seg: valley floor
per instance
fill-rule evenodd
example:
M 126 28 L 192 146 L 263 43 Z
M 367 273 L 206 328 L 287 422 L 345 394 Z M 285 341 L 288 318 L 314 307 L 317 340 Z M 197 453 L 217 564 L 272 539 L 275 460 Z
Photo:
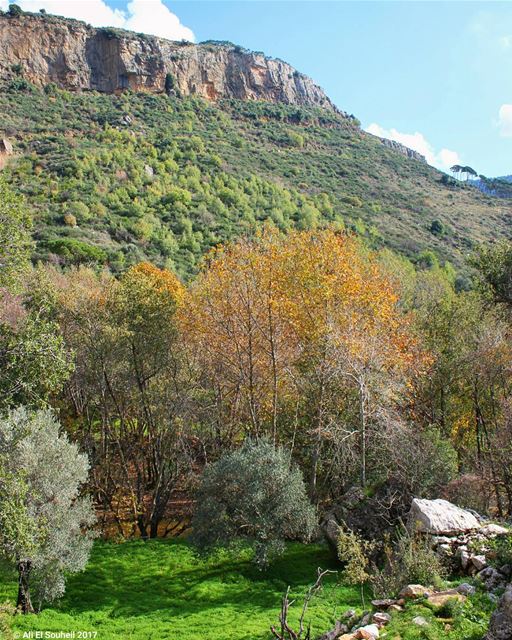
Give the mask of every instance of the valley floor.
M 197 556 L 184 540 L 155 540 L 146 542 L 132 541 L 120 544 L 96 542 L 87 570 L 70 578 L 65 597 L 54 606 L 45 608 L 40 615 L 16 616 L 12 622 L 12 633 L 5 638 L 59 638 L 61 632 L 75 632 L 74 639 L 93 638 L 100 640 L 270 640 L 269 624 L 277 624 L 281 598 L 288 585 L 292 587 L 291 596 L 297 600 L 290 613 L 290 621 L 295 624 L 299 615 L 303 595 L 315 579 L 318 567 L 338 569 L 327 547 L 320 545 L 289 544 L 285 554 L 265 572 L 259 571 L 251 562 L 248 552 L 220 552 L 207 558 Z M 391 640 L 482 640 L 493 606 L 486 594 L 480 591 L 464 603 L 435 611 L 419 602 L 409 604 L 403 612 L 394 615 L 381 637 Z M 312 601 L 305 620 L 311 621 L 313 638 L 332 628 L 335 620 L 349 608 L 361 609 L 359 590 L 339 585 L 336 575 L 326 577 L 323 590 Z M 5 569 L 0 569 L 0 603 L 16 601 L 16 577 Z M 419 626 L 415 621 L 420 615 L 427 625 Z M 51 632 L 38 637 L 35 631 Z
M 283 557 L 276 561 L 267 572 L 260 572 L 251 562 L 247 553 L 220 552 L 210 558 L 198 558 L 186 542 L 174 540 L 132 541 L 121 544 L 96 542 L 87 570 L 70 578 L 65 597 L 55 605 L 45 609 L 37 616 L 15 617 L 13 632 L 22 633 L 28 631 L 72 632 L 95 631 L 99 640 L 269 640 L 269 624 L 277 624 L 281 597 L 289 584 L 298 600 L 290 619 L 295 622 L 299 614 L 303 594 L 316 578 L 317 567 L 334 568 L 332 556 L 325 546 L 291 544 Z M 332 627 L 335 618 L 348 608 L 360 606 L 358 590 L 337 585 L 335 576 L 330 576 L 319 596 L 311 603 L 307 618 L 312 622 L 313 637 Z M 15 576 L 4 571 L 0 576 L 0 602 L 15 602 L 16 590 Z

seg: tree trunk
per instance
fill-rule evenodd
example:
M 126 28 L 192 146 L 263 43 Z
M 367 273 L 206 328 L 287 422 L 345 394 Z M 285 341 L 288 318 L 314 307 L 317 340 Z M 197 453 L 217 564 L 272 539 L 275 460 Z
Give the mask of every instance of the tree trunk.
M 359 407 L 360 429 L 361 457 L 360 477 L 360 481 L 362 488 L 366 488 L 366 425 L 365 396 L 365 388 L 363 382 L 359 382 Z
M 31 602 L 29 582 L 32 564 L 29 560 L 18 562 L 18 587 L 17 608 L 19 608 L 23 614 L 34 613 L 34 609 Z

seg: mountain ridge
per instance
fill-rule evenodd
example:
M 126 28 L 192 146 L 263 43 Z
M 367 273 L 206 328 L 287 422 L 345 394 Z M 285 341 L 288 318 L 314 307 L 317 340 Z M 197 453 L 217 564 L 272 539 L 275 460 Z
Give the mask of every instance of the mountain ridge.
M 127 90 L 161 93 L 177 92 L 183 95 L 198 95 L 214 101 L 220 98 L 233 98 L 247 100 L 262 100 L 302 106 L 317 106 L 330 111 L 339 111 L 322 89 L 309 78 L 282 60 L 270 58 L 259 52 L 252 52 L 230 43 L 217 43 L 210 41 L 198 44 L 174 41 L 112 28 L 96 28 L 80 21 L 43 14 L 23 13 L 19 15 L 0 14 L 0 73 L 4 78 L 13 76 L 16 70 L 22 70 L 24 78 L 39 87 L 54 83 L 65 89 L 76 90 L 94 90 L 106 93 L 115 93 Z

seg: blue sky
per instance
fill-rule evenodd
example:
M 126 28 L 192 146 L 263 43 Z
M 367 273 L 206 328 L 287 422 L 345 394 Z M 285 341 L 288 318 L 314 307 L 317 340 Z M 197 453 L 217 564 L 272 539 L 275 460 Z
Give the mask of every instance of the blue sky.
M 425 153 L 431 163 L 444 168 L 455 161 L 473 166 L 478 172 L 490 176 L 512 173 L 512 2 L 349 2 L 297 1 L 136 0 L 18 0 L 21 7 L 33 10 L 44 6 L 51 12 L 81 17 L 94 24 L 115 23 L 136 30 L 200 41 L 207 39 L 228 40 L 285 60 L 314 79 L 340 108 L 356 115 L 370 131 L 395 138 Z

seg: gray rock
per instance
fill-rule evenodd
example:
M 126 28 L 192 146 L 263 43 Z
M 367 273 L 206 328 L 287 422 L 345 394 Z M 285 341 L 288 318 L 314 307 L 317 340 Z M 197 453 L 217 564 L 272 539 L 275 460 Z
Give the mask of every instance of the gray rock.
M 476 592 L 476 588 L 474 586 L 467 583 L 461 583 L 456 589 L 458 593 L 468 596 L 472 595 Z
M 468 511 L 460 508 L 445 500 L 439 499 L 434 500 L 418 499 L 414 499 L 412 503 L 409 518 L 409 525 L 413 530 L 433 534 L 450 534 L 454 535 L 461 532 L 479 529 L 480 524 L 474 515 Z
M 507 579 L 510 579 L 512 576 L 512 565 L 510 564 L 504 564 L 506 565 L 502 565 L 499 569 L 500 573 Z
M 499 602 L 498 606 L 491 618 L 489 628 L 484 640 L 512 640 L 512 585 L 509 585 Z
M 475 555 L 470 558 L 472 563 L 477 570 L 477 571 L 481 571 L 487 567 L 487 563 L 486 559 L 484 555 Z
M 385 625 L 389 623 L 391 619 L 391 615 L 387 613 L 379 612 L 378 612 L 373 615 L 373 622 L 379 625 Z
M 424 627 L 429 625 L 428 621 L 422 616 L 416 616 L 416 617 L 412 619 L 413 624 Z
M 376 639 L 379 638 L 380 634 L 378 626 L 375 624 L 370 624 L 359 628 L 356 633 L 356 637 L 366 640 Z
M 500 535 L 504 535 L 510 533 L 509 529 L 500 525 L 491 523 L 483 526 L 479 531 L 479 533 L 487 537 L 494 537 Z

